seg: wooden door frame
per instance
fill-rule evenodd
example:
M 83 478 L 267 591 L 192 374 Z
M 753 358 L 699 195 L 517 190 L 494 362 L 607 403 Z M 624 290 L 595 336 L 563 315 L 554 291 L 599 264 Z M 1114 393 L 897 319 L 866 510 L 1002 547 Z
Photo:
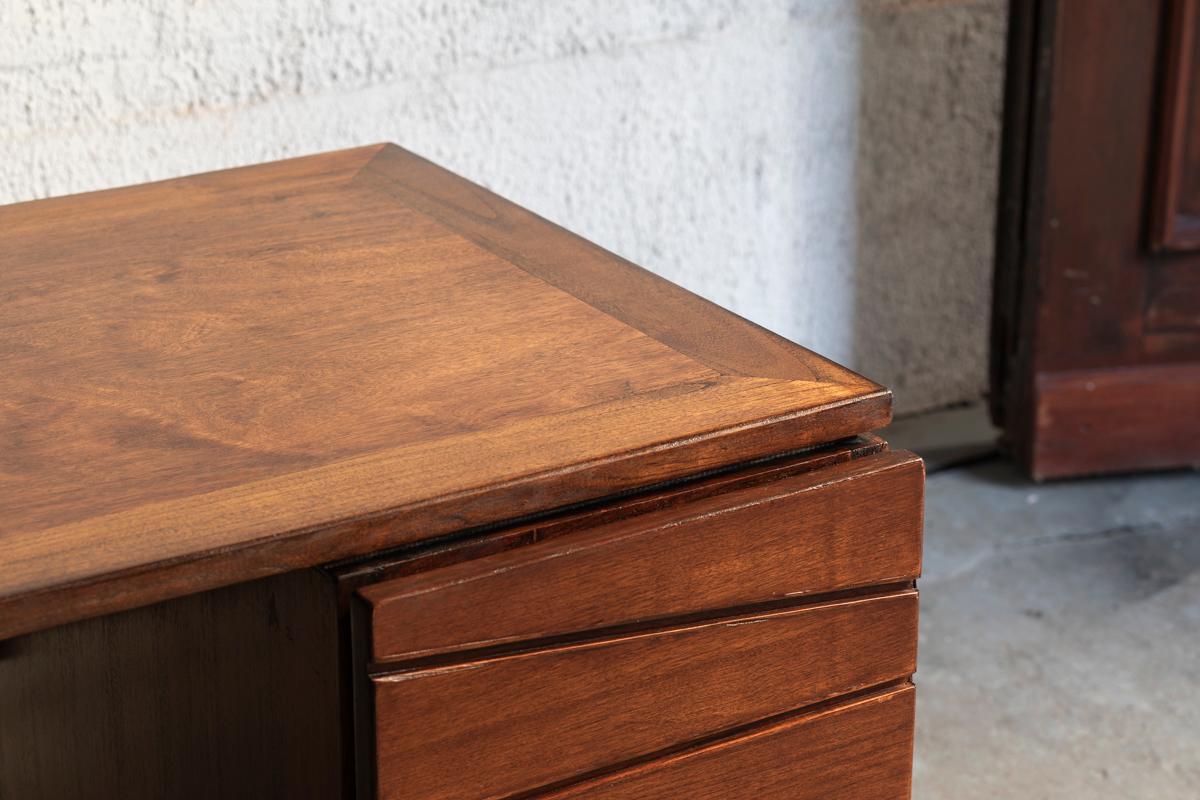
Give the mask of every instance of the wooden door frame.
M 1137 7 L 1135 49 L 1089 47 L 1114 39 L 1113 15 L 1096 25 L 1097 15 L 1112 14 L 1115 7 L 1088 6 L 1088 17 L 1070 0 L 1015 0 L 1011 3 L 996 234 L 991 356 L 991 411 L 1012 453 L 1036 479 L 1193 465 L 1200 463 L 1200 422 L 1187 423 L 1187 408 L 1200 408 L 1200 331 L 1165 332 L 1145 323 L 1150 309 L 1151 269 L 1175 269 L 1198 253 L 1170 252 L 1180 240 L 1163 239 L 1166 190 L 1171 187 L 1170 170 L 1178 169 L 1178 128 L 1180 79 L 1178 21 L 1195 0 L 1168 0 Z M 1087 346 L 1103 325 L 1091 323 L 1077 296 L 1065 307 L 1064 260 L 1079 256 L 1082 272 L 1094 268 L 1098 320 L 1111 328 L 1112 352 Z M 1077 255 L 1088 222 L 1102 225 L 1118 218 L 1129 253 L 1113 248 Z M 1118 58 L 1135 67 L 1132 87 L 1143 87 L 1129 115 L 1114 98 L 1127 96 L 1112 78 Z M 1081 120 L 1080 106 L 1068 93 L 1089 90 L 1098 98 L 1090 116 L 1111 124 L 1095 125 L 1095 135 L 1079 136 L 1095 119 Z M 1078 86 L 1083 64 L 1101 67 L 1093 84 Z M 1064 333 L 1079 336 L 1079 346 L 1046 343 Z M 1098 153 L 1131 153 L 1128 159 L 1104 162 Z M 1081 187 L 1076 203 L 1063 202 L 1076 186 Z M 1070 155 L 1071 135 L 1078 141 L 1078 158 Z M 1117 176 L 1106 184 L 1106 169 Z

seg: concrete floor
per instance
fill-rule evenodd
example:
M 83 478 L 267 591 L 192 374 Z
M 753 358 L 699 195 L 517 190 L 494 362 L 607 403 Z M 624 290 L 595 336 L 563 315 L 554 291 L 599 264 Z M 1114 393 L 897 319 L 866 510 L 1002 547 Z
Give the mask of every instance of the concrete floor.
M 1008 462 L 987 458 L 931 474 L 928 481 L 924 576 L 919 584 L 922 592 L 917 737 L 914 796 L 918 800 L 989 798 L 1155 798 L 1200 798 L 1200 473 L 1185 472 L 1037 485 L 1023 480 Z

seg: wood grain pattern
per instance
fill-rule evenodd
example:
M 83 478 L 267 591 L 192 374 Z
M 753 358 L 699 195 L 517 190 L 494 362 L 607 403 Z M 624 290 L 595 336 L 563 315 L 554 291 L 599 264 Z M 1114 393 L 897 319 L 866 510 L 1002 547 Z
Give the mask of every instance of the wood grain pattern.
M 907 686 L 841 705 L 837 705 L 759 730 L 748 735 L 699 748 L 544 796 L 549 800 L 670 800 L 686 797 L 692 800 L 908 800 L 911 794 L 911 770 L 913 747 L 914 689 Z
M 844 600 L 802 608 L 751 615 L 517 653 L 485 659 L 387 673 L 375 676 L 376 752 L 380 798 L 493 798 L 531 789 L 844 693 L 907 677 L 915 668 L 917 606 L 915 590 L 878 597 Z
M 740 319 L 394 146 L 385 145 L 117 190 L 0 208 L 0 506 L 6 510 L 0 523 L 0 637 L 518 517 L 879 428 L 890 418 L 890 396 L 876 385 Z
M 342 685 L 335 586 L 328 576 L 308 570 L 208 592 L 100 618 L 69 624 L 0 643 L 0 798 L 19 800 L 211 798 L 337 798 L 343 796 L 350 746 L 343 739 Z
M 1200 359 L 1200 253 L 1193 249 L 1200 240 L 1200 89 L 1195 0 L 1129 4 L 1120 0 L 1016 0 L 1011 7 L 1001 212 L 998 220 L 992 392 L 994 415 L 1015 455 L 1035 478 L 1190 465 L 1200 460 L 1200 415 L 1188 388 Z
M 1073 372 L 1040 376 L 1037 388 L 1037 423 L 1039 427 L 1034 458 L 1039 478 L 1054 478 L 1127 469 L 1160 469 L 1185 465 L 1200 466 L 1200 364 Z
M 725 310 L 531 213 L 468 181 L 446 181 L 444 171 L 427 160 L 394 146 L 385 146 L 354 178 L 356 185 L 368 186 L 433 217 L 460 234 L 520 268 L 691 358 L 725 375 L 871 385 L 837 365 Z
M 1163 3 L 1129 4 L 1116 0 L 1054 0 L 1055 11 L 1038 53 L 1051 63 L 1041 76 L 1049 83 L 1040 89 L 1048 104 L 1036 121 L 1045 151 L 1044 172 L 1029 190 L 1045 196 L 1037 218 L 1027 222 L 1039 231 L 1038 249 L 1024 255 L 1036 272 L 1024 281 L 1035 305 L 1031 324 L 1035 337 L 1029 344 L 1038 372 L 1139 364 L 1144 357 L 1141 339 L 1146 283 L 1153 266 L 1148 263 L 1144 229 L 1154 160 L 1151 155 Z
M 382 661 L 567 633 L 667 616 L 842 589 L 915 579 L 920 572 L 923 469 L 920 459 L 908 453 L 884 453 L 767 483 L 711 496 L 679 508 L 669 508 L 486 557 L 364 587 L 360 594 L 372 606 L 373 658 Z
M 441 543 L 417 545 L 373 559 L 342 564 L 332 568 L 343 594 L 349 597 L 365 586 L 506 551 L 654 511 L 681 507 L 725 492 L 761 485 L 887 451 L 888 445 L 880 436 L 865 434 L 797 453 L 763 460 L 737 468 L 718 470 L 705 476 L 648 487 L 594 504 L 541 517 L 534 521 L 504 527 Z

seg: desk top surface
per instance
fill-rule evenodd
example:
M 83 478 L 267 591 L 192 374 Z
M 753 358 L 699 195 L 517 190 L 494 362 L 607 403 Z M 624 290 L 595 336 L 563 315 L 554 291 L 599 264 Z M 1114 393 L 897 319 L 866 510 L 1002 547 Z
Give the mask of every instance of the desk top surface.
M 0 207 L 0 564 L 0 637 L 289 569 L 345 559 L 871 430 L 887 423 L 891 398 L 882 388 L 709 303 L 394 145 L 381 145 L 114 190 Z

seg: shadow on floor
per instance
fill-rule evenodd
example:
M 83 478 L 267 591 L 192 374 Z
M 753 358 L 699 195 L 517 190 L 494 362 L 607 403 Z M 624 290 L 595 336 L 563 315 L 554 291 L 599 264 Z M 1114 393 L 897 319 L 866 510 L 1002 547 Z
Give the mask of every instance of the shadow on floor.
M 1200 798 L 1200 472 L 1183 472 L 1037 485 L 1026 481 L 1007 461 L 992 458 L 930 474 L 927 487 L 925 561 L 922 589 L 917 738 L 914 796 L 917 800 L 988 798 Z

